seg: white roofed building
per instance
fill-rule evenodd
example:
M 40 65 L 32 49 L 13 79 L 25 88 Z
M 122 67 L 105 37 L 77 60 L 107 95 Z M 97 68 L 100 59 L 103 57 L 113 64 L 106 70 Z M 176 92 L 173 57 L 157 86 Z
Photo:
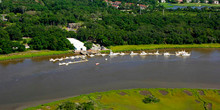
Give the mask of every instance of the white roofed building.
M 72 46 L 74 46 L 76 51 L 86 51 L 87 50 L 85 46 L 84 47 L 84 43 L 74 38 L 67 38 L 70 42 L 70 43 L 74 45 Z

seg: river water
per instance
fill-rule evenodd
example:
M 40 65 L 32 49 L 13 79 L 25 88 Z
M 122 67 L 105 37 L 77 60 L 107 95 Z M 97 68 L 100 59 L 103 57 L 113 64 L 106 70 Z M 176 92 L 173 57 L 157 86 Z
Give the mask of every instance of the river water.
M 145 88 L 215 88 L 220 89 L 220 49 L 185 49 L 192 54 L 190 57 L 179 57 L 175 56 L 165 57 L 161 55 L 159 56 L 145 56 L 147 57 L 136 56 L 132 57 L 128 55 L 124 56 L 119 56 L 111 58 L 109 56 L 88 58 L 88 62 L 69 65 L 67 66 L 58 66 L 58 62 L 54 63 L 47 60 L 51 57 L 41 57 L 35 58 L 0 62 L 0 110 L 21 109 L 25 107 L 32 106 L 56 100 L 61 98 L 94 92 L 105 91 L 115 89 Z M 178 49 L 170 49 L 166 50 L 160 50 L 160 52 L 170 51 L 174 53 Z M 96 66 L 96 62 L 100 63 L 100 65 Z M 106 62 L 105 58 L 109 59 Z

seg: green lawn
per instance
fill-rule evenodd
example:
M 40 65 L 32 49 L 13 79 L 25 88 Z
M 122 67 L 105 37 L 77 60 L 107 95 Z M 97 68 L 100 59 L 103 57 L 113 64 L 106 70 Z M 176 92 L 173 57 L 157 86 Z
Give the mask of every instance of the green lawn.
M 181 45 L 165 44 L 160 44 L 144 45 L 126 45 L 114 46 L 110 46 L 110 49 L 114 52 L 129 51 L 147 50 L 157 49 L 161 49 L 176 48 L 220 48 L 220 44 L 216 43 L 217 44 L 187 44 Z M 104 52 L 109 52 L 107 51 L 101 51 Z
M 43 50 L 39 51 L 35 50 L 30 50 L 28 51 L 15 53 L 3 55 L 0 54 L 0 61 L 7 60 L 22 58 L 26 58 L 35 57 L 42 56 L 57 55 L 62 54 L 73 53 L 70 51 L 57 51 Z
M 92 94 L 82 95 L 67 99 L 40 105 L 36 107 L 31 107 L 24 110 L 54 110 L 58 107 L 57 106 L 67 101 L 77 103 L 89 102 L 93 102 L 95 110 L 105 109 L 108 110 L 112 109 L 117 110 L 206 110 L 212 110 L 219 110 L 220 108 L 220 90 L 200 89 L 168 89 L 159 88 L 155 89 L 141 89 L 119 90 L 115 90 L 104 92 L 90 93 Z M 150 103 L 146 104 L 141 101 L 146 97 L 150 96 L 152 95 L 157 98 L 161 101 L 157 103 Z

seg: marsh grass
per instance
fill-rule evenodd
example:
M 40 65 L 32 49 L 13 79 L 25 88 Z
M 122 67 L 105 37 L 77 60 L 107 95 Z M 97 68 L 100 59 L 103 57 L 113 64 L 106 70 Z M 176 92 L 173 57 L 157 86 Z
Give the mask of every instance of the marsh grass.
M 35 57 L 44 56 L 55 55 L 64 54 L 71 53 L 71 51 L 57 51 L 43 50 L 39 51 L 35 50 L 30 50 L 28 51 L 15 53 L 3 55 L 0 55 L 0 61 L 7 60 L 17 59 L 22 58 L 28 58 Z
M 220 109 L 220 96 L 219 92 L 220 90 L 202 89 L 191 89 L 181 88 L 176 89 L 156 88 L 152 89 L 148 88 L 150 89 L 138 89 L 118 90 L 114 90 L 103 92 L 89 93 L 91 94 L 76 96 L 78 97 L 69 98 L 64 100 L 56 101 L 51 103 L 40 105 L 36 107 L 31 107 L 24 110 L 36 110 L 38 109 L 47 110 L 48 107 L 53 110 L 58 107 L 58 105 L 62 103 L 67 101 L 77 103 L 89 102 L 93 102 L 94 104 L 95 109 L 99 110 L 100 109 L 105 109 L 126 110 L 130 110 L 139 109 L 144 110 L 148 109 L 153 110 L 161 110 L 159 109 L 168 110 L 185 110 L 189 109 L 194 110 L 200 110 L 204 109 L 204 103 L 211 103 L 212 105 L 212 109 L 215 110 Z M 140 94 L 140 91 L 148 91 L 154 96 L 160 100 L 159 102 L 146 104 L 142 101 L 146 96 Z M 158 91 L 162 91 L 160 90 L 166 91 L 169 93 L 165 95 L 164 95 Z M 205 95 L 200 95 L 198 92 L 199 90 L 204 92 Z M 189 95 L 184 92 L 184 91 L 190 92 L 193 95 Z M 120 94 L 122 92 L 125 94 Z
M 182 45 L 166 44 L 160 44 L 156 45 L 158 44 L 146 45 L 126 45 L 114 46 L 110 46 L 110 49 L 114 52 L 130 51 L 135 51 L 146 50 L 161 49 L 168 49 L 183 48 L 220 48 L 220 44 L 216 43 L 214 44 L 186 44 Z M 100 52 L 104 53 L 108 53 L 109 51 L 110 50 L 107 50 L 103 51 Z

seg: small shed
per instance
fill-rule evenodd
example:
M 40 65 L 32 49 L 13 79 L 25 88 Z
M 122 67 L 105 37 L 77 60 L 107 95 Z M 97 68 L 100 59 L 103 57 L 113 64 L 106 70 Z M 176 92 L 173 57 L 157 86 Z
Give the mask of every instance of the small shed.
M 86 51 L 87 50 L 85 46 L 84 47 L 84 43 L 74 38 L 67 38 L 70 42 L 70 43 L 74 45 L 72 46 L 74 46 L 76 51 Z

